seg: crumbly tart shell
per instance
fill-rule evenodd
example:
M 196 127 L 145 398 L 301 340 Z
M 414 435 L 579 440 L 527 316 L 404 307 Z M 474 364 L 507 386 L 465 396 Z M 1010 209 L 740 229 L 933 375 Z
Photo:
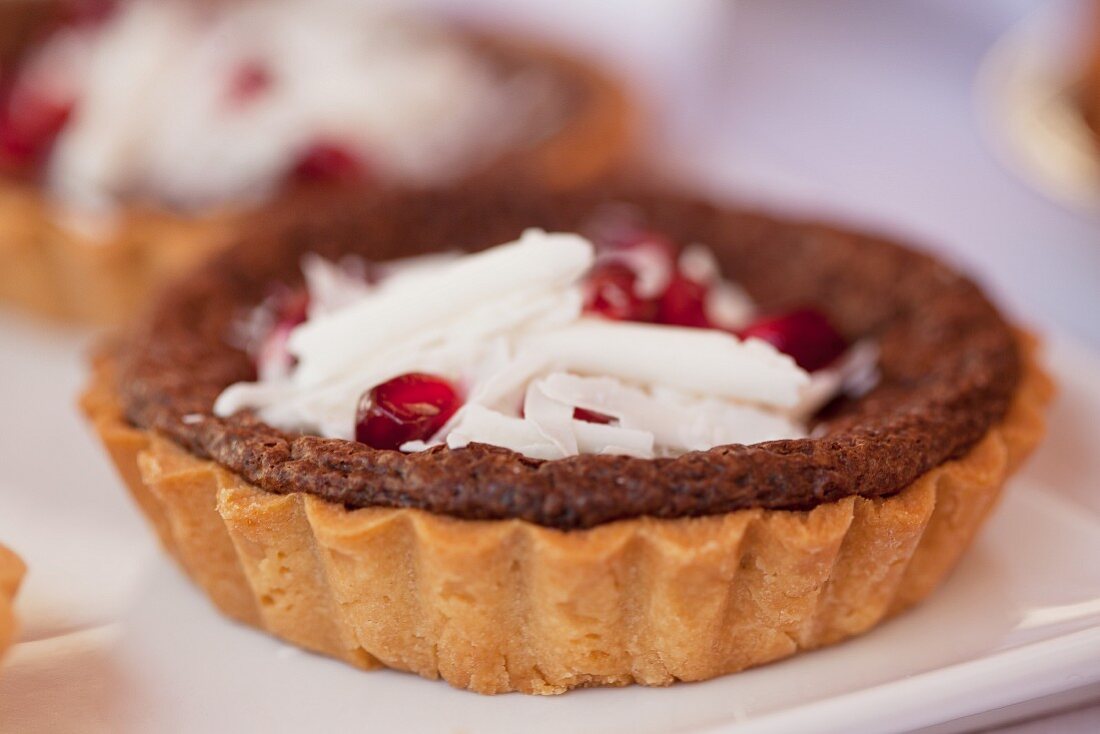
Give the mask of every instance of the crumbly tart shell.
M 77 227 L 60 223 L 58 211 L 39 186 L 0 173 L 0 300 L 55 320 L 96 325 L 115 325 L 127 321 L 160 285 L 229 243 L 255 217 L 267 212 L 226 212 L 204 217 L 189 217 L 134 206 L 120 212 L 109 236 L 82 235 Z M 573 109 L 557 130 L 527 146 L 504 154 L 486 170 L 471 177 L 469 183 L 501 177 L 519 183 L 534 182 L 551 190 L 569 190 L 603 179 L 629 158 L 634 134 L 634 113 L 623 89 L 589 65 L 549 50 L 509 40 L 479 39 L 479 44 L 557 72 L 572 86 Z M 273 210 L 286 202 L 270 204 Z
M 567 532 L 518 520 L 463 520 L 412 509 L 374 508 L 351 510 L 304 493 L 278 495 L 261 491 L 215 463 L 195 457 L 161 436 L 129 426 L 121 413 L 109 359 L 103 358 L 81 403 L 133 495 L 168 550 L 223 613 L 294 644 L 366 668 L 391 667 L 482 693 L 556 694 L 581 686 L 669 683 L 709 679 L 855 636 L 926 597 L 949 574 L 995 503 L 1003 485 L 1044 434 L 1043 412 L 1053 387 L 1034 360 L 1034 344 L 1025 344 L 1026 366 L 1007 415 L 962 457 L 933 469 L 896 495 L 875 499 L 851 497 L 806 511 L 748 510 L 688 519 L 631 519 Z
M 4 654 L 14 640 L 16 628 L 16 622 L 13 609 L 15 597 L 26 569 L 20 558 L 7 547 L 0 545 L 0 657 Z

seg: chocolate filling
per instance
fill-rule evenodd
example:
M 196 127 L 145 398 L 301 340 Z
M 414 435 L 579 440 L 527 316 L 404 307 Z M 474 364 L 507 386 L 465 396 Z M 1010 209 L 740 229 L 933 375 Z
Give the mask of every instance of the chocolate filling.
M 215 460 L 270 493 L 305 492 L 352 507 L 413 507 L 463 518 L 518 518 L 562 529 L 584 528 L 624 518 L 701 516 L 754 507 L 802 509 L 853 495 L 879 497 L 898 492 L 928 470 L 967 451 L 1006 413 L 1021 366 L 1013 332 L 974 283 L 933 259 L 880 238 L 819 224 L 788 221 L 671 195 L 610 189 L 544 197 L 503 187 L 480 186 L 474 190 L 361 196 L 345 193 L 302 201 L 273 216 L 242 242 L 169 289 L 116 353 L 118 386 L 128 418 L 137 426 L 158 430 L 197 455 Z M 270 292 L 273 282 L 301 283 L 300 256 L 313 251 L 334 259 L 351 252 L 378 261 L 455 247 L 478 249 L 511 240 L 528 226 L 575 232 L 594 211 L 610 202 L 634 204 L 652 226 L 686 243 L 701 242 L 713 248 L 726 275 L 743 285 L 766 312 L 811 303 L 825 312 L 849 339 L 871 336 L 880 343 L 880 384 L 859 400 L 842 400 L 819 419 L 815 438 L 717 447 L 668 459 L 584 455 L 553 461 L 534 460 L 497 447 L 474 445 L 457 451 L 441 448 L 410 454 L 372 449 L 360 443 L 285 433 L 244 412 L 223 420 L 210 414 L 212 403 L 226 385 L 254 377 L 248 357 L 226 341 L 234 322 Z

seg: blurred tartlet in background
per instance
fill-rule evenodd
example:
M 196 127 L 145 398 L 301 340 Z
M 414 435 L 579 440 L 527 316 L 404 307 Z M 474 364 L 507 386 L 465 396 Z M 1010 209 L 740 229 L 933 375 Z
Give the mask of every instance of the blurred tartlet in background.
M 1058 202 L 1077 210 L 1094 211 L 1100 209 L 1100 0 L 1082 0 L 1078 2 L 1045 4 L 1026 16 L 990 49 L 982 65 L 977 84 L 978 109 L 983 127 L 1001 160 L 1034 188 Z
M 0 544 L 0 657 L 4 654 L 13 641 L 16 627 L 13 609 L 15 595 L 25 572 L 25 566 L 18 556 L 4 546 Z
M 567 56 L 513 39 L 444 26 L 397 12 L 383 3 L 330 0 L 238 0 L 213 4 L 177 0 L 85 0 L 50 3 L 25 1 L 0 5 L 0 259 L 0 298 L 57 318 L 108 325 L 126 319 L 158 284 L 220 246 L 259 209 L 316 187 L 416 187 L 498 176 L 564 190 L 605 176 L 629 155 L 633 115 L 623 91 L 598 71 Z

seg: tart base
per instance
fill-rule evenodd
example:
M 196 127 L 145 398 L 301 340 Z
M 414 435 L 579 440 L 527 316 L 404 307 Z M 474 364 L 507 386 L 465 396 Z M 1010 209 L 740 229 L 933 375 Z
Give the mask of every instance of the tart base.
M 9 549 L 0 544 L 0 657 L 4 654 L 14 640 L 16 629 L 16 621 L 14 615 L 14 599 L 26 570 L 25 566 L 19 557 Z
M 935 468 L 896 495 L 881 499 L 851 497 L 806 511 L 747 510 L 702 518 L 625 520 L 578 531 L 563 531 L 516 520 L 486 521 L 461 520 L 410 509 L 347 509 L 306 494 L 276 495 L 259 490 L 213 462 L 199 459 L 161 436 L 127 425 L 114 392 L 110 359 L 100 359 L 82 405 L 132 493 L 170 553 L 222 612 L 292 643 L 364 668 L 393 667 L 481 693 L 559 694 L 574 687 L 703 680 L 758 665 L 859 634 L 926 597 L 950 572 L 997 500 L 1003 484 L 1040 440 L 1052 385 L 1035 362 L 1033 344 L 1027 342 L 1024 373 L 1007 416 L 964 456 Z

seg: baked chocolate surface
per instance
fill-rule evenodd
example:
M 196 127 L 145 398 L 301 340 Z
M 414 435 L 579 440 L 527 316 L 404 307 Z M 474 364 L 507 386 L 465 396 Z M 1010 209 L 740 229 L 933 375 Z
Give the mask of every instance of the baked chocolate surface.
M 303 491 L 352 507 L 413 507 L 463 518 L 518 518 L 562 529 L 583 528 L 637 515 L 670 518 L 713 514 L 754 507 L 800 509 L 852 495 L 875 497 L 896 493 L 933 467 L 964 453 L 1005 413 L 1019 377 L 1020 361 L 1014 333 L 974 283 L 934 259 L 882 239 L 821 224 L 787 221 L 668 194 L 606 189 L 563 195 L 536 196 L 506 187 L 480 186 L 475 190 L 358 196 L 347 192 L 309 199 L 269 218 L 243 241 L 172 287 L 114 352 L 118 387 L 128 419 L 138 426 L 159 431 L 196 454 L 216 461 L 275 494 Z M 456 451 L 440 447 L 412 454 L 374 449 L 355 442 L 286 433 L 264 424 L 247 412 L 220 419 L 210 412 L 215 398 L 230 383 L 254 378 L 250 359 L 226 340 L 235 322 L 267 295 L 274 283 L 300 284 L 299 257 L 310 251 L 332 258 L 351 253 L 381 260 L 458 247 L 478 249 L 511 240 L 528 226 L 575 232 L 601 205 L 626 203 L 639 207 L 649 225 L 686 243 L 701 242 L 712 248 L 727 275 L 745 287 L 765 312 L 811 303 L 825 312 L 848 338 L 873 337 L 880 344 L 879 386 L 858 400 L 842 400 L 821 416 L 816 438 L 717 447 L 664 460 L 586 454 L 554 461 L 533 460 L 505 449 L 477 444 Z

